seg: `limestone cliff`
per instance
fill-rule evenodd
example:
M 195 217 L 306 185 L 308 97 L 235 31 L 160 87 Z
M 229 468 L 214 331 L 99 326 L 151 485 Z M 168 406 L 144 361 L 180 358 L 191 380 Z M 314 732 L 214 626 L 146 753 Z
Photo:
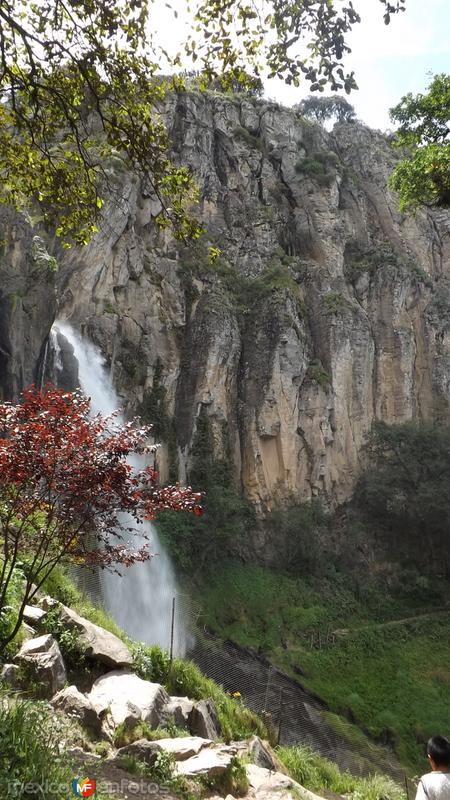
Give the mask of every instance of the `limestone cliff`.
M 112 366 L 115 382 L 130 411 L 158 414 L 156 434 L 166 443 L 160 458 L 163 474 L 176 464 L 181 481 L 187 476 L 199 412 L 206 412 L 212 424 L 217 454 L 231 453 L 242 490 L 260 509 L 270 508 L 276 500 L 306 499 L 319 494 L 334 504 L 349 496 L 360 466 L 360 447 L 374 418 L 396 423 L 412 418 L 427 419 L 448 414 L 450 371 L 450 259 L 449 214 L 440 211 L 403 216 L 385 184 L 397 155 L 386 138 L 358 124 L 339 124 L 331 133 L 274 104 L 212 94 L 185 93 L 173 98 L 167 113 L 175 157 L 192 167 L 201 189 L 200 213 L 209 231 L 204 241 L 188 248 L 175 242 L 167 231 L 160 232 L 151 219 L 160 209 L 148 188 L 124 172 L 115 176 L 121 199 L 107 204 L 102 229 L 87 248 L 62 255 L 60 297 L 62 312 L 99 344 Z M 220 258 L 210 264 L 209 244 L 221 249 Z
M 5 399 L 17 399 L 22 389 L 26 386 L 39 381 L 39 365 L 42 361 L 47 338 L 56 313 L 55 260 L 48 253 L 41 238 L 37 236 L 25 218 L 10 209 L 0 207 L 0 396 Z

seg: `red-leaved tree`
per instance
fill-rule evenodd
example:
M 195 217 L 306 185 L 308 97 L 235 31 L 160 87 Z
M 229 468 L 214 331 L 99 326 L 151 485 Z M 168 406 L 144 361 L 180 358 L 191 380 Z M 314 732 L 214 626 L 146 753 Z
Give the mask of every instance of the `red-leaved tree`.
M 119 424 L 116 416 L 90 416 L 90 401 L 78 393 L 67 393 L 50 386 L 42 392 L 33 387 L 24 391 L 22 404 L 0 404 L 0 620 L 7 607 L 7 596 L 17 564 L 25 563 L 25 580 L 21 586 L 19 611 L 11 626 L 0 626 L 0 653 L 16 635 L 22 623 L 24 608 L 58 563 L 67 562 L 113 569 L 117 565 L 128 566 L 151 557 L 148 545 L 133 548 L 132 538 L 136 536 L 136 523 L 154 519 L 159 511 L 165 509 L 190 511 L 201 515 L 201 495 L 179 486 L 158 487 L 156 472 L 149 466 L 137 473 L 127 460 L 130 455 L 149 453 L 155 448 L 147 445 L 150 428 L 133 423 Z

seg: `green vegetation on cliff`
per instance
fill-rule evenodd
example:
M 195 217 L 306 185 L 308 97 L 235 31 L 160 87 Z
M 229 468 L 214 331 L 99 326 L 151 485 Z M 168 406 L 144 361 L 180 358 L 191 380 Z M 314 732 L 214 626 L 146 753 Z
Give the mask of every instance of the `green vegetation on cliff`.
M 448 539 L 448 503 L 446 483 L 450 468 L 450 429 L 444 425 L 406 423 L 398 426 L 376 425 L 372 431 L 366 445 L 367 469 L 358 485 L 353 503 L 333 516 L 325 513 L 318 502 L 272 512 L 262 525 L 269 547 L 275 542 L 271 569 L 236 560 L 242 544 L 229 535 L 223 540 L 220 519 L 208 526 L 209 538 L 222 544 L 217 558 L 204 561 L 202 571 L 187 571 L 208 628 L 223 638 L 254 648 L 292 675 L 302 674 L 302 683 L 325 700 L 333 711 L 348 718 L 376 740 L 392 746 L 402 762 L 415 772 L 423 767 L 424 744 L 429 736 L 446 728 L 450 695 L 450 629 Z M 164 524 L 160 529 L 178 559 L 174 537 L 167 534 Z M 200 523 L 193 520 L 189 541 L 195 542 Z M 179 515 L 179 543 L 187 520 Z
M 428 737 L 440 730 L 446 730 L 450 697 L 450 610 L 443 608 L 450 587 L 447 581 L 437 582 L 432 590 L 417 591 L 417 576 L 404 574 L 405 590 L 392 595 L 386 591 L 386 586 L 367 579 L 367 588 L 352 589 L 346 576 L 338 573 L 330 566 L 327 575 L 318 578 L 296 577 L 255 566 L 229 562 L 205 576 L 200 597 L 206 624 L 222 638 L 259 649 L 274 663 L 295 676 L 302 670 L 301 682 L 325 700 L 332 710 L 347 717 L 379 741 L 393 745 L 402 763 L 417 772 L 423 768 L 424 746 Z

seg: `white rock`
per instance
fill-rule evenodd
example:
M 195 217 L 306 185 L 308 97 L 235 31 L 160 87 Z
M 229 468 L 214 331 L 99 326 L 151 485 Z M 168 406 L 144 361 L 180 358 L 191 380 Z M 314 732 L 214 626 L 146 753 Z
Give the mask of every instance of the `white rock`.
M 250 787 L 258 791 L 261 789 L 275 791 L 286 788 L 297 787 L 303 788 L 290 777 L 282 773 L 273 771 L 253 764 L 247 764 L 246 769 Z
M 285 774 L 260 767 L 254 764 L 248 764 L 245 768 L 247 773 L 250 789 L 250 795 L 256 800 L 300 800 L 323 800 L 318 796 L 306 789 L 300 784 Z
M 205 739 L 200 737 L 180 737 L 176 738 L 157 739 L 159 747 L 172 754 L 176 761 L 182 761 L 190 758 L 196 755 L 204 748 L 209 747 L 213 744 L 212 740 Z
M 168 696 L 165 690 L 161 685 L 143 680 L 133 673 L 126 671 L 113 671 L 102 676 L 95 681 L 88 698 L 99 715 L 105 715 L 106 728 L 114 729 L 121 723 L 133 728 L 140 719 L 145 721 L 152 727 L 157 727 L 162 720 L 164 708 L 168 700 Z
M 180 697 L 172 696 L 165 710 L 167 714 L 172 716 L 176 725 L 180 727 L 189 727 L 190 716 L 194 707 L 194 702 L 186 697 Z
M 58 645 L 52 635 L 48 634 L 37 638 L 25 641 L 15 659 L 19 666 L 26 666 L 30 673 L 30 677 L 39 684 L 43 695 L 50 697 L 63 688 L 67 679 L 65 665 Z
M 179 775 L 193 776 L 206 775 L 211 778 L 221 774 L 230 766 L 232 759 L 236 756 L 237 750 L 234 746 L 221 745 L 203 749 L 196 755 L 186 760 L 176 762 L 176 769 Z
M 51 701 L 52 706 L 57 709 L 62 711 L 72 718 L 76 719 L 85 727 L 95 733 L 99 733 L 101 729 L 101 722 L 99 716 L 87 696 L 81 693 L 74 684 L 65 688 L 54 696 Z
M 24 609 L 23 616 L 24 620 L 31 625 L 35 625 L 40 622 L 45 618 L 46 614 L 45 610 L 36 606 L 26 605 Z
M 129 649 L 116 635 L 89 621 L 65 606 L 61 606 L 61 622 L 69 628 L 78 632 L 80 642 L 84 649 L 86 656 L 109 667 L 132 667 L 133 659 Z
M 0 682 L 7 684 L 12 688 L 18 688 L 20 681 L 20 667 L 14 664 L 10 664 L 6 663 L 2 667 L 0 675 Z
M 212 699 L 198 701 L 194 706 L 189 716 L 189 727 L 191 734 L 199 736 L 203 738 L 215 739 L 219 738 L 221 732 L 221 728 L 215 704 Z
M 35 654 L 48 652 L 55 641 L 51 634 L 47 634 L 28 640 L 24 643 L 16 657 L 17 659 Z

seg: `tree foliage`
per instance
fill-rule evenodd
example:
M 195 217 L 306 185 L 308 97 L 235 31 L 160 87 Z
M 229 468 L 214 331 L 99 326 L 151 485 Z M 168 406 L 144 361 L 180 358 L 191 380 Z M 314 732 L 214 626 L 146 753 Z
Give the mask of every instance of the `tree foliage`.
M 56 232 L 84 244 L 95 229 L 100 213 L 105 185 L 111 186 L 107 159 L 113 155 L 124 156 L 129 167 L 145 180 L 150 193 L 161 201 L 155 221 L 162 226 L 172 223 L 179 238 L 199 235 L 200 227 L 188 213 L 188 204 L 196 198 L 196 189 L 187 169 L 173 164 L 168 155 L 168 138 L 161 112 L 161 105 L 167 88 L 176 85 L 176 81 L 165 81 L 156 74 L 163 53 L 152 40 L 149 18 L 149 4 L 144 0 L 117 3 L 113 0 L 53 0 L 44 4 L 21 0 L 5 0 L 0 7 L 0 168 L 2 177 L 0 199 L 21 208 L 32 198 L 39 201 L 44 220 L 58 220 Z
M 206 75 L 210 75 L 220 66 L 226 77 L 235 78 L 249 65 L 258 74 L 264 69 L 268 70 L 269 77 L 279 76 L 289 84 L 299 85 L 301 79 L 306 79 L 311 85 L 311 91 L 323 91 L 325 86 L 329 84 L 333 91 L 343 88 L 348 92 L 357 87 L 353 72 L 345 74 L 341 60 L 350 50 L 345 37 L 360 18 L 351 1 L 335 3 L 328 0 L 273 0 L 264 4 L 248 2 L 248 0 L 202 0 L 197 6 L 198 31 L 202 34 L 203 40 L 198 46 L 192 37 L 188 43 L 188 50 L 194 59 L 199 58 Z M 405 9 L 405 0 L 380 0 L 384 8 L 384 23 L 389 24 L 391 15 Z
M 315 120 L 322 124 L 329 120 L 334 119 L 340 122 L 354 122 L 356 117 L 354 108 L 343 96 L 335 95 L 324 97 L 310 95 L 299 103 L 296 108 L 301 115 Z
M 145 443 L 150 429 L 136 427 L 132 422 L 120 427 L 114 417 L 89 416 L 90 401 L 76 393 L 68 393 L 49 387 L 45 394 L 32 388 L 25 391 L 21 405 L 0 404 L 0 617 L 5 610 L 6 600 L 17 566 L 24 561 L 26 578 L 22 586 L 18 616 L 13 626 L 0 641 L 0 649 L 13 639 L 20 627 L 24 607 L 61 560 L 113 569 L 118 564 L 126 566 L 152 557 L 147 544 L 137 547 L 126 541 L 136 535 L 136 525 L 146 519 L 154 519 L 157 513 L 166 509 L 201 512 L 199 505 L 200 495 L 177 486 L 157 487 L 157 474 L 149 467 L 135 473 L 127 460 L 128 454 L 149 452 Z
M 408 156 L 400 161 L 390 179 L 390 187 L 399 193 L 401 210 L 414 209 L 421 205 L 450 206 L 450 75 L 440 74 L 434 77 L 429 86 L 427 93 L 414 95 L 410 93 L 403 97 L 399 104 L 390 111 L 391 119 L 400 125 L 396 135 L 396 144 L 400 147 L 406 147 L 410 151 Z
M 432 566 L 443 571 L 449 568 L 448 549 L 448 534 L 450 522 L 450 495 L 449 491 L 450 459 L 450 427 L 410 422 L 399 425 L 389 425 L 380 422 L 373 427 L 368 437 L 366 448 L 369 464 L 358 488 L 357 499 L 360 507 L 388 533 L 393 545 L 398 545 L 406 551 L 409 557 L 420 558 L 424 569 Z
M 143 180 L 144 190 L 160 203 L 153 211 L 155 221 L 163 227 L 171 223 L 178 239 L 196 238 L 202 230 L 190 212 L 198 193 L 189 171 L 171 160 L 168 153 L 169 140 L 164 121 L 164 97 L 168 90 L 183 90 L 183 78 L 162 79 L 161 70 L 176 72 L 183 64 L 180 54 L 170 55 L 158 44 L 156 6 L 152 0 L 52 0 L 43 4 L 27 0 L 4 0 L 0 6 L 0 200 L 22 209 L 40 203 L 40 213 L 46 222 L 56 223 L 56 232 L 70 242 L 85 243 L 96 229 L 105 195 L 112 190 L 110 159 L 120 157 Z M 350 91 L 355 85 L 353 73 L 345 74 L 341 61 L 349 49 L 345 37 L 360 18 L 349 1 L 343 5 L 323 0 L 272 0 L 261 6 L 242 0 L 196 1 L 191 8 L 192 31 L 185 42 L 184 55 L 198 67 L 206 86 L 219 75 L 225 87 L 253 86 L 264 69 L 296 85 L 303 76 L 311 85 L 311 89 L 322 91 L 327 84 Z M 382 0 L 387 24 L 392 14 L 404 9 L 406 0 Z

